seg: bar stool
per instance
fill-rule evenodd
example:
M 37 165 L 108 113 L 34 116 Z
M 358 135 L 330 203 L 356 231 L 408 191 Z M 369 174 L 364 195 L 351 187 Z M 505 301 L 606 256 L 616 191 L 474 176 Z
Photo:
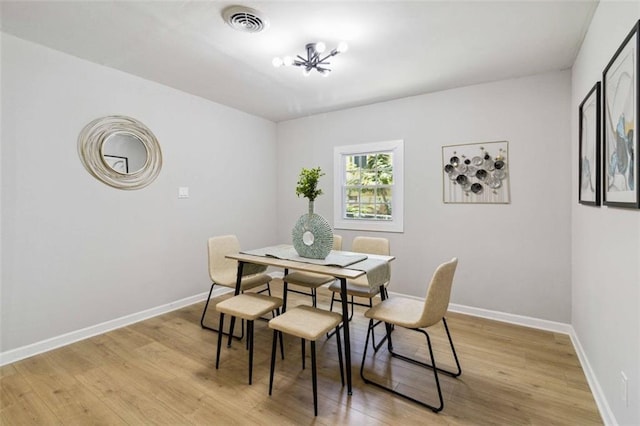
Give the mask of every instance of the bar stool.
M 252 384 L 253 354 L 254 321 L 266 313 L 274 311 L 279 315 L 279 309 L 283 303 L 282 299 L 275 297 L 252 293 L 244 293 L 225 300 L 216 305 L 216 310 L 220 312 L 219 326 L 221 331 L 223 328 L 225 314 L 240 318 L 247 321 L 247 344 L 249 352 L 249 384 Z M 222 337 L 223 333 L 219 331 L 218 336 L 216 359 L 216 369 L 218 369 L 222 342 Z M 232 334 L 230 333 L 227 347 L 231 347 L 232 338 Z M 283 355 L 283 346 L 281 343 L 281 351 Z
M 312 379 L 314 410 L 314 415 L 317 416 L 317 380 L 316 357 L 316 340 L 332 329 L 336 330 L 337 345 L 341 379 L 342 384 L 344 387 L 344 374 L 339 326 L 342 321 L 342 316 L 337 313 L 331 312 L 308 306 L 301 305 L 287 311 L 269 321 L 269 327 L 274 330 L 271 360 L 269 391 L 270 396 L 272 392 L 275 364 L 275 356 L 278 337 L 278 334 L 285 333 L 301 338 L 302 346 L 302 368 L 305 369 L 305 344 L 306 340 L 310 340 L 312 367 Z M 280 339 L 282 345 L 282 335 Z

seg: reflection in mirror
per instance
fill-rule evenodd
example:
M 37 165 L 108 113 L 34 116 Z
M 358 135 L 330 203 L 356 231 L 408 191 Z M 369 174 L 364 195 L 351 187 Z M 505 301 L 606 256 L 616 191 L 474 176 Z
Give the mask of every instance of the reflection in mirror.
M 142 141 L 137 137 L 130 133 L 124 132 L 116 132 L 107 137 L 102 146 L 102 155 L 107 165 L 117 172 L 123 174 L 134 173 L 142 169 L 145 165 L 147 161 L 147 151 Z

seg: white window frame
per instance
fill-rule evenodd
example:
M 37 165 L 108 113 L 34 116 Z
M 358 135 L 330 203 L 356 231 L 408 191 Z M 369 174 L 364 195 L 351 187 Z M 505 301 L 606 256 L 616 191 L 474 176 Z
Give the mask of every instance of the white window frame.
M 334 229 L 340 229 L 404 233 L 403 221 L 404 169 L 404 140 L 399 140 L 386 141 L 334 147 Z M 370 154 L 379 152 L 392 152 L 393 166 L 393 175 L 392 220 L 377 220 L 353 219 L 344 217 L 343 213 L 346 209 L 344 204 L 346 199 L 344 192 L 346 184 L 345 179 L 346 156 Z

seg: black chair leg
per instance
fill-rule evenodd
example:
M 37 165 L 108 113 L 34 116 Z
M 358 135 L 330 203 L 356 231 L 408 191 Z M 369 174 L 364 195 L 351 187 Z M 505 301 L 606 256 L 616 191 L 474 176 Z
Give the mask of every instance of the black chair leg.
M 352 320 L 354 312 L 354 298 L 353 296 L 349 296 L 351 297 L 351 303 L 350 301 L 351 307 L 351 312 L 348 319 L 350 321 Z M 330 305 L 330 311 L 333 311 L 333 307 L 334 301 L 339 301 L 339 299 L 336 299 L 335 296 L 336 292 L 332 292 L 332 297 Z
M 437 367 L 429 334 L 425 331 L 421 329 L 409 329 L 421 333 L 425 336 L 431 362 L 430 364 L 399 354 L 390 350 L 391 356 L 422 367 L 433 370 L 438 393 L 439 405 L 437 406 L 431 405 L 423 401 L 418 400 L 367 378 L 364 373 L 364 364 L 365 364 L 369 340 L 374 326 L 374 320 L 370 319 L 368 328 L 360 371 L 361 377 L 366 384 L 371 384 L 428 408 L 435 412 L 439 412 L 443 409 L 444 403 L 439 379 L 438 372 L 444 373 L 453 377 L 457 377 L 462 373 L 454 349 L 454 356 L 458 368 L 458 372 L 451 372 Z M 445 320 L 445 326 L 453 350 L 453 345 Z M 390 324 L 386 324 L 388 336 L 390 340 Z
M 354 313 L 354 298 L 355 297 L 351 296 L 351 301 L 350 306 L 351 304 L 351 310 L 350 314 L 347 321 L 351 321 L 353 317 Z M 333 304 L 334 300 L 337 301 L 339 300 L 335 298 L 335 293 L 332 293 L 332 298 L 330 306 L 330 311 L 333 311 Z M 326 338 L 328 339 L 332 337 L 336 333 L 335 329 L 334 331 L 329 332 L 326 334 Z M 370 308 L 371 306 L 371 300 L 370 302 Z
M 438 412 L 443 409 L 444 403 L 442 393 L 439 381 L 438 373 L 438 369 L 436 365 L 434 354 L 432 348 L 431 341 L 429 335 L 425 332 L 423 332 L 426 337 L 428 345 L 429 352 L 433 367 L 434 376 L 437 388 L 440 405 L 436 408 L 431 407 L 434 412 Z
M 301 339 L 301 344 L 302 362 L 302 367 L 303 371 L 305 369 L 306 353 L 306 343 L 305 339 Z
M 445 318 L 443 318 L 443 322 L 446 332 L 450 345 L 456 364 L 457 368 L 457 372 L 451 375 L 454 377 L 458 377 L 462 372 L 455 348 L 451 337 L 447 323 Z
M 312 369 L 312 378 L 313 394 L 314 410 L 314 414 L 316 417 L 318 412 L 317 403 L 317 381 L 316 358 L 316 348 L 315 341 L 311 341 L 311 347 Z
M 205 325 L 204 322 L 205 317 L 208 307 L 213 289 L 215 285 L 216 284 L 212 284 L 203 311 L 200 322 L 202 328 L 207 329 L 211 329 L 211 328 Z

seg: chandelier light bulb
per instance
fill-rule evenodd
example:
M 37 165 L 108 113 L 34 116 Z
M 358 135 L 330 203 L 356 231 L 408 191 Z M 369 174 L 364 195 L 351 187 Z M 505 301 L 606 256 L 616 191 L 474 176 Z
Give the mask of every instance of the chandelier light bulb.
M 285 66 L 289 66 L 293 65 L 293 58 L 290 56 L 285 56 L 283 59 L 283 63 Z
M 326 46 L 325 43 L 321 42 L 317 42 L 319 43 L 316 43 L 315 48 L 316 52 L 321 53 L 322 53 L 326 50 Z
M 283 60 L 279 57 L 275 57 L 272 61 L 273 66 L 277 68 L 283 65 L 284 64 Z
M 347 51 L 348 49 L 348 44 L 345 42 L 340 42 L 338 45 L 337 50 L 339 53 L 343 53 Z

